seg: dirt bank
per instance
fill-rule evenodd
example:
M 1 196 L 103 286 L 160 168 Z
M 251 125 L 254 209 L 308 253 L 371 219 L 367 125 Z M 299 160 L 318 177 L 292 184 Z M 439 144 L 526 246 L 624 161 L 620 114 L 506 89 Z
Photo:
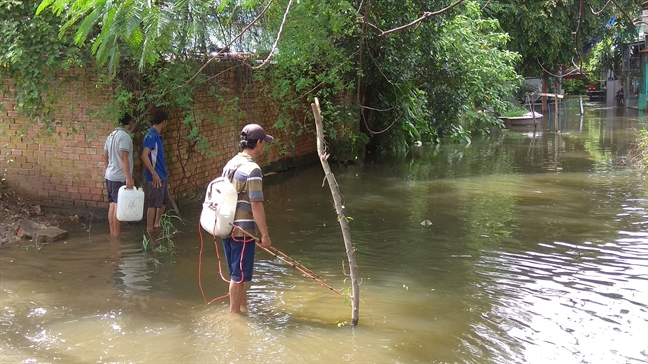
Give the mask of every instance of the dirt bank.
M 25 219 L 49 226 L 57 226 L 74 222 L 78 222 L 84 219 L 71 211 L 66 211 L 61 209 L 43 208 L 39 204 L 32 203 L 27 199 L 18 194 L 3 181 L 0 181 L 0 246 L 5 246 L 25 242 L 17 234 L 17 221 L 21 219 Z

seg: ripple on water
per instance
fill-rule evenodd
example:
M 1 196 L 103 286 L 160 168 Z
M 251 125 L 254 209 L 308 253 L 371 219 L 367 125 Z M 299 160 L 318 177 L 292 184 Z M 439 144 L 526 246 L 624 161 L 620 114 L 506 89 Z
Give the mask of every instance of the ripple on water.
M 501 354 L 503 358 L 533 362 L 560 361 L 569 356 L 571 362 L 591 362 L 624 363 L 630 360 L 646 360 L 646 341 L 635 334 L 648 331 L 647 303 L 648 299 L 648 243 L 648 232 L 633 232 L 621 231 L 620 235 L 638 237 L 633 241 L 625 240 L 606 243 L 586 243 L 582 244 L 565 242 L 541 243 L 536 251 L 509 253 L 498 251 L 484 251 L 479 263 L 480 274 L 490 277 L 491 284 L 483 284 L 483 298 L 493 303 L 492 312 L 484 313 L 484 320 L 475 326 L 475 336 L 465 339 L 468 346 L 484 346 Z

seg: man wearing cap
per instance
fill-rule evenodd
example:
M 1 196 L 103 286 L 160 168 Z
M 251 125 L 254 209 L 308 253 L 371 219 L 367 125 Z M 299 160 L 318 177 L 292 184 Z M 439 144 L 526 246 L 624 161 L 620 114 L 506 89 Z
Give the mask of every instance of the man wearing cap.
M 267 145 L 275 139 L 266 133 L 262 127 L 256 124 L 248 124 L 243 128 L 240 138 L 240 147 L 242 151 L 232 158 L 224 167 L 222 176 L 227 177 L 232 183 L 238 192 L 238 199 L 234 221 L 234 225 L 256 236 L 260 236 L 262 246 L 266 248 L 271 247 L 271 242 L 268 232 L 263 202 L 262 180 L 263 176 L 261 169 L 253 160 L 262 155 Z M 255 248 L 255 241 L 245 235 L 236 227 L 229 238 L 223 238 L 223 245 L 226 259 L 230 274 L 229 294 L 230 298 L 230 313 L 239 313 L 247 311 L 247 302 L 245 282 L 250 282 L 252 277 Z

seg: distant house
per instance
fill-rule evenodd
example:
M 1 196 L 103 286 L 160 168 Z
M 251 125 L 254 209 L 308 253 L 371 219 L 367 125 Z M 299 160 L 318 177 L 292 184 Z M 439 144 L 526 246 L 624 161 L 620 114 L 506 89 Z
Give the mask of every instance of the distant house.
M 625 105 L 645 112 L 648 100 L 648 86 L 646 82 L 646 78 L 648 73 L 648 27 L 646 24 L 648 21 L 648 1 L 642 2 L 642 10 L 639 19 L 636 23 L 638 37 L 636 42 L 625 45 L 623 51 L 623 89 L 625 97 Z

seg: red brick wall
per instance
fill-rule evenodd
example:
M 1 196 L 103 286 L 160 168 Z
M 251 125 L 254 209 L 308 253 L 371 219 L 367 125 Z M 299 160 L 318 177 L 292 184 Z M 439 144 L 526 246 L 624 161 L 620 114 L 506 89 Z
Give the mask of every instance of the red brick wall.
M 61 75 L 57 84 L 56 125 L 55 130 L 49 131 L 42 126 L 29 122 L 15 111 L 15 100 L 0 95 L 0 100 L 7 111 L 0 116 L 0 176 L 3 172 L 8 183 L 30 198 L 46 206 L 107 207 L 104 179 L 103 145 L 106 137 L 114 128 L 115 122 L 98 115 L 109 103 L 114 91 L 100 88 L 93 77 L 80 70 L 72 70 Z M 281 132 L 273 128 L 279 114 L 279 104 L 268 99 L 262 94 L 260 85 L 251 77 L 250 71 L 242 67 L 232 67 L 232 63 L 218 63 L 209 67 L 207 73 L 215 76 L 205 88 L 196 94 L 192 116 L 199 121 L 199 134 L 205 137 L 212 146 L 206 151 L 202 151 L 186 139 L 190 129 L 182 125 L 182 110 L 170 110 L 170 117 L 167 130 L 163 133 L 171 194 L 176 198 L 190 197 L 196 192 L 201 192 L 209 181 L 220 175 L 223 165 L 237 152 L 240 129 L 247 123 L 258 123 L 277 139 L 257 163 L 261 165 L 277 165 L 314 154 L 317 150 L 314 126 L 306 125 L 306 114 L 296 114 L 288 132 Z M 142 135 L 147 130 L 140 130 L 134 137 L 135 182 L 139 186 L 142 180 L 140 156 Z M 225 101 L 219 101 L 208 93 L 208 87 L 214 85 L 229 92 L 219 94 Z M 301 135 L 293 134 L 299 130 Z

